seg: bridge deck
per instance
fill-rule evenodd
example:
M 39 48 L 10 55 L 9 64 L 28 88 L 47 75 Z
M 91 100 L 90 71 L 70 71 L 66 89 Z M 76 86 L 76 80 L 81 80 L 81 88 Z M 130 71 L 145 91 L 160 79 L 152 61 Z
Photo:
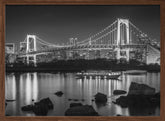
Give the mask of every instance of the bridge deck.
M 37 55 L 46 53 L 50 53 L 52 52 L 65 50 L 65 51 L 69 50 L 67 51 L 74 50 L 90 50 L 88 49 L 95 50 L 101 50 L 106 49 L 115 50 L 117 48 L 124 49 L 128 48 L 133 49 L 141 48 L 145 48 L 147 46 L 144 44 L 133 44 L 125 45 L 121 45 L 117 46 L 119 45 L 113 45 L 102 44 L 98 45 L 83 45 L 71 46 L 61 47 L 51 48 L 43 50 L 33 51 L 34 52 L 24 53 L 20 54 L 20 56 L 31 55 L 35 54 Z

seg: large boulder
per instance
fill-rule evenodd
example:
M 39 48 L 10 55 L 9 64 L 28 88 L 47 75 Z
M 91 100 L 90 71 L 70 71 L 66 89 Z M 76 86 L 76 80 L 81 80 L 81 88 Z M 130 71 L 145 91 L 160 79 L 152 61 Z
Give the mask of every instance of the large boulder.
M 51 100 L 49 99 L 51 98 L 45 98 L 41 100 L 40 101 L 35 103 L 33 108 L 33 112 L 37 115 L 42 115 L 40 116 L 44 115 L 48 115 L 47 114 L 49 110 L 49 109 L 53 109 L 53 104 Z
M 88 105 L 82 105 L 84 106 L 80 106 L 72 107 L 66 110 L 65 115 L 66 116 L 98 116 L 98 113 L 96 112 L 92 106 Z
M 97 93 L 94 97 L 95 97 L 95 102 L 98 103 L 106 103 L 107 101 L 107 96 L 106 95 L 101 93 Z
M 123 90 L 115 90 L 114 89 L 113 94 L 116 95 L 126 94 L 127 92 Z
M 156 109 L 156 107 L 160 106 L 160 91 L 159 93 L 155 93 L 155 89 L 143 84 L 131 83 L 131 85 L 129 89 L 129 92 L 127 96 L 120 96 L 117 100 L 116 98 L 116 102 L 114 102 L 114 103 L 119 105 L 124 108 L 128 107 L 130 111 L 131 115 L 152 115 L 154 110 Z
M 33 108 L 33 112 L 37 115 L 42 116 L 46 116 L 49 110 L 48 105 L 47 105 L 43 103 L 38 103 L 36 104 L 35 104 Z
M 130 95 L 126 96 L 120 96 L 117 100 L 116 98 L 116 102 L 114 102 L 122 107 L 137 106 L 151 106 L 157 104 L 155 103 L 157 99 L 152 96 L 140 95 Z
M 151 87 L 150 87 L 147 85 L 143 84 L 139 84 L 135 82 L 132 82 L 129 88 L 128 96 L 129 95 L 154 95 L 155 93 L 155 89 Z
M 47 115 L 48 111 L 51 109 L 53 109 L 53 105 L 52 101 L 48 98 L 45 98 L 43 99 L 38 102 L 34 103 L 34 105 L 30 105 L 24 106 L 21 108 L 23 112 L 24 111 L 32 111 L 37 115 L 43 116 Z
M 153 115 L 155 111 L 155 110 L 159 105 L 160 107 L 160 96 L 159 98 L 158 94 L 153 95 L 152 96 L 150 95 L 146 96 L 148 95 L 135 95 L 121 96 L 117 99 L 115 100 L 117 101 L 113 103 L 120 105 L 123 108 L 129 108 L 129 111 L 132 116 L 146 116 Z
M 35 103 L 35 104 L 39 103 L 38 104 L 44 103 L 43 104 L 47 105 L 48 109 L 53 109 L 54 107 L 52 101 L 51 102 L 50 98 L 45 98 L 39 101 L 40 102 Z

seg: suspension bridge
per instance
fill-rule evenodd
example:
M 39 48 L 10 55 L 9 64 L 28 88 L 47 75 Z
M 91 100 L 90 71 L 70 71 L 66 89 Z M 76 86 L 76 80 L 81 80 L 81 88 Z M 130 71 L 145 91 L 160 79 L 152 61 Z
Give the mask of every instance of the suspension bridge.
M 71 38 L 69 44 L 61 45 L 50 43 L 42 39 L 35 35 L 27 35 L 24 41 L 20 42 L 20 51 L 18 52 L 18 56 L 19 58 L 23 58 L 25 59 L 27 64 L 31 63 L 32 61 L 35 65 L 38 61 L 36 56 L 43 55 L 47 55 L 51 53 L 57 53 L 62 52 L 69 53 L 68 56 L 70 56 L 75 52 L 79 53 L 79 55 L 83 55 L 81 54 L 84 53 L 89 56 L 89 51 L 100 51 L 113 52 L 115 57 L 115 59 L 119 60 L 123 58 L 127 61 L 129 61 L 132 57 L 131 53 L 133 52 L 142 51 L 141 55 L 142 55 L 146 63 L 150 62 L 147 60 L 151 60 L 154 59 L 154 61 L 160 59 L 160 51 L 152 46 L 152 41 L 153 41 L 148 35 L 143 32 L 137 27 L 127 19 L 117 19 L 117 20 L 113 22 L 113 23 L 97 33 L 93 35 L 82 41 L 77 41 L 77 39 Z M 107 53 L 104 54 L 107 55 Z

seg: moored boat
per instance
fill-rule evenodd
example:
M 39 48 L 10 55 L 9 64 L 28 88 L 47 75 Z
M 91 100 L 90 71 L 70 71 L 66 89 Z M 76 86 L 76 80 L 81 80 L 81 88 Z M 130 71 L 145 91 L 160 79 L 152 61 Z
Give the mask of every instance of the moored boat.
M 106 73 L 92 72 L 80 72 L 76 74 L 76 78 L 93 78 L 106 79 L 118 79 L 121 74 L 118 72 L 110 72 Z

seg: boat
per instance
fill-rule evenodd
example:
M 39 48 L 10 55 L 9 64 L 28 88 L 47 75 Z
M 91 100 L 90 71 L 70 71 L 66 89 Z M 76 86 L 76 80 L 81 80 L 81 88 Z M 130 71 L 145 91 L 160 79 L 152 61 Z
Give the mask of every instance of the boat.
M 106 72 L 102 73 L 104 72 L 78 72 L 80 73 L 76 73 L 76 78 L 80 78 L 78 79 L 83 78 L 91 78 L 106 79 L 118 79 L 121 74 L 120 72 L 110 72 L 104 73 Z

